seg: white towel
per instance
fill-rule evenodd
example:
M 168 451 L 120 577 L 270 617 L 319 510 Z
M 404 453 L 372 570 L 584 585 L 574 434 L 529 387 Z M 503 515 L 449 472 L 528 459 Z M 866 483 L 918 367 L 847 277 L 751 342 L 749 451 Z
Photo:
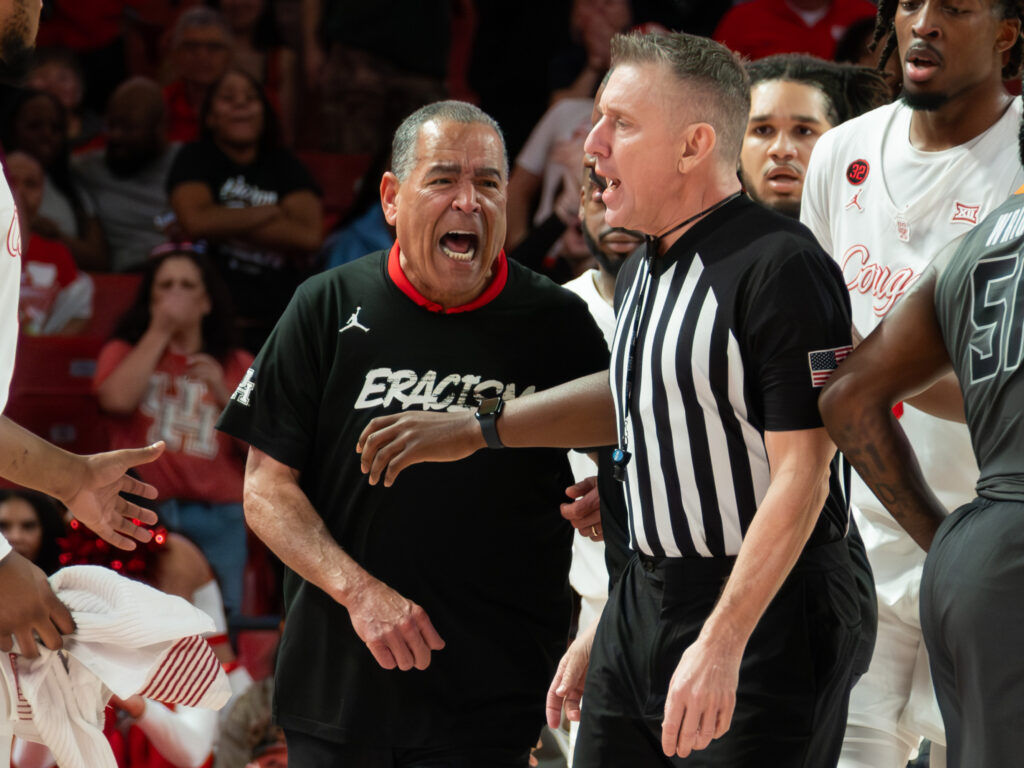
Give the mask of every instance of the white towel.
M 0 667 L 10 701 L 17 736 L 48 745 L 61 768 L 116 768 L 113 754 L 102 732 L 105 706 L 112 692 L 123 699 L 137 693 L 154 700 L 219 710 L 231 696 L 229 683 L 211 648 L 200 635 L 214 630 L 213 620 L 182 598 L 171 596 L 99 566 L 73 566 L 60 570 L 49 579 L 56 595 L 68 606 L 78 629 L 64 639 L 64 650 L 53 652 L 40 645 L 40 657 L 31 660 L 13 652 Z

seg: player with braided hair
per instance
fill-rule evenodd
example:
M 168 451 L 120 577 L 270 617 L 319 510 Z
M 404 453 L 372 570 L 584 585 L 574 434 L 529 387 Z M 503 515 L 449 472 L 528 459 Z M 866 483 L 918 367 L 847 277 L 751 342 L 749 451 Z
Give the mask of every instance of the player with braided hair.
M 1020 3 L 1001 0 L 880 0 L 874 41 L 883 45 L 880 67 L 895 52 L 901 66 L 903 89 L 899 102 L 872 111 L 825 134 L 814 149 L 805 181 L 800 217 L 840 266 L 851 294 L 855 335 L 866 336 L 918 279 L 936 253 L 979 223 L 1024 182 L 1024 171 L 1015 151 L 1022 104 L 1008 93 L 1003 81 L 1019 69 L 1022 25 Z M 945 732 L 933 693 L 919 615 L 920 580 L 925 553 L 894 520 L 862 481 L 856 477 L 851 489 L 852 511 L 867 547 L 878 594 L 878 636 L 870 668 L 853 689 L 840 768 L 902 768 L 923 735 L 933 742 L 931 766 L 945 767 Z M 948 378 L 896 409 L 909 440 L 919 454 L 926 481 L 949 511 L 973 499 L 978 473 L 966 427 L 928 415 L 964 418 L 959 386 Z M 980 766 L 966 753 L 965 764 Z
M 883 77 L 871 68 L 835 63 L 804 54 L 778 54 L 748 63 L 746 67 L 751 83 L 751 109 L 740 158 L 740 172 L 745 190 L 754 200 L 794 218 L 799 216 L 804 177 L 813 147 L 824 132 L 858 115 L 889 102 L 889 89 Z

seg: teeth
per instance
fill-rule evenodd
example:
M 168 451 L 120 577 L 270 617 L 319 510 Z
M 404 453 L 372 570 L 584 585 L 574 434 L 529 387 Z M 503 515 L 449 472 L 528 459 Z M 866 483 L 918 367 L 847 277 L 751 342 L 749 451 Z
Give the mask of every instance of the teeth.
M 607 186 L 608 189 L 617 189 L 619 185 L 620 182 L 616 180 L 609 180 Z
M 453 251 L 442 245 L 441 248 L 447 257 L 460 262 L 467 262 L 471 261 L 475 253 L 475 249 L 471 248 L 466 252 L 464 253 Z

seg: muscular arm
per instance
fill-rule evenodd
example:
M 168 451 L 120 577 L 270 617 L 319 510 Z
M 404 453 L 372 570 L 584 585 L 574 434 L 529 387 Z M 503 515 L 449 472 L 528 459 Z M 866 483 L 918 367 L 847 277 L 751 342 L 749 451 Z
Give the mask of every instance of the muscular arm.
M 496 424 L 499 436 L 506 447 L 538 447 L 587 448 L 614 444 L 617 438 L 615 414 L 607 369 L 530 395 L 508 401 Z M 405 467 L 422 462 L 460 460 L 486 445 L 472 410 L 452 413 L 403 413 L 372 419 L 360 436 L 355 450 L 362 454 L 361 467 L 372 485 L 383 479 L 385 486 L 390 486 Z
M 952 369 L 932 303 L 937 273 L 930 269 L 917 284 L 837 370 L 822 393 L 819 404 L 826 427 L 839 448 L 890 513 L 921 547 L 928 550 L 936 529 L 946 515 L 946 511 L 927 485 L 909 442 L 891 411 L 893 405 L 928 388 Z
M 733 570 L 714 610 L 708 618 L 696 642 L 685 651 L 673 675 L 668 691 L 661 743 L 666 754 L 686 756 L 694 749 L 701 749 L 728 730 L 733 712 L 740 664 L 746 643 L 764 612 L 796 562 L 813 529 L 828 492 L 829 463 L 836 449 L 823 428 L 765 433 L 765 445 L 771 469 L 770 486 L 744 538 Z
M 299 472 L 255 448 L 250 448 L 245 474 L 244 505 L 246 520 L 253 531 L 286 565 L 307 581 L 315 585 L 348 610 L 353 627 L 382 667 L 407 670 L 413 667 L 424 670 L 429 664 L 431 651 L 440 650 L 445 645 L 421 607 L 403 597 L 367 572 L 339 546 L 299 485 Z

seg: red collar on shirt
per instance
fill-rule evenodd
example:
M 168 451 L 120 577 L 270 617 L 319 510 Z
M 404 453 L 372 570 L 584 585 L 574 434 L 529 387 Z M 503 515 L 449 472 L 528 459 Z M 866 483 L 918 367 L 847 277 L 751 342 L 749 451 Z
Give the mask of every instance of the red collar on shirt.
M 423 296 L 410 281 L 402 269 L 400 262 L 400 250 L 397 240 L 388 254 L 388 275 L 398 289 L 418 305 L 430 311 L 446 314 L 460 313 L 475 310 L 487 304 L 497 297 L 505 287 L 508 276 L 508 265 L 506 256 L 503 249 L 499 254 L 494 266 L 494 274 L 490 282 L 480 295 L 466 304 L 447 308 Z

